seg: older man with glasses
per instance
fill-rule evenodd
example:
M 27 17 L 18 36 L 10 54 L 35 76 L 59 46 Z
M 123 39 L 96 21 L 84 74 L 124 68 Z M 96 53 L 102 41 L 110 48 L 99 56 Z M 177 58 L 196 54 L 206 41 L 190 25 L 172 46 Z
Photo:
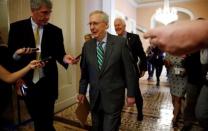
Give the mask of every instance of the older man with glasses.
M 82 53 L 81 73 L 81 77 L 78 98 L 79 102 L 83 103 L 86 95 L 88 84 L 90 85 L 89 95 L 90 97 L 90 102 L 92 118 L 92 131 L 118 131 L 121 123 L 121 113 L 125 100 L 125 88 L 127 88 L 127 100 L 126 98 L 127 105 L 132 106 L 135 102 L 135 90 L 138 86 L 135 69 L 134 70 L 133 59 L 130 55 L 126 42 L 126 39 L 124 38 L 112 35 L 107 32 L 109 19 L 107 14 L 102 11 L 97 10 L 90 13 L 89 18 L 89 25 L 93 39 L 87 41 L 83 48 Z

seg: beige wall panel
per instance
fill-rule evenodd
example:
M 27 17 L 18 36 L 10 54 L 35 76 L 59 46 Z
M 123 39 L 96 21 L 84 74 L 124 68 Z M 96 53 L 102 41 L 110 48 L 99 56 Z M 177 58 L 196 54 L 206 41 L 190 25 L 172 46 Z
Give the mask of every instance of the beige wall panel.
M 3 40 L 5 44 L 7 43 L 8 33 L 8 9 L 7 0 L 0 0 L 0 19 L 1 17 L 0 24 L 0 34 L 3 39 Z
M 184 3 L 176 4 L 173 6 L 186 8 L 192 11 L 195 17 L 203 17 L 207 19 L 208 19 L 208 0 L 193 0 L 193 2 L 188 2 Z
M 131 18 L 135 20 L 136 20 L 136 16 L 137 18 L 136 13 L 137 13 L 136 10 L 137 12 L 136 8 L 131 5 L 128 1 L 129 0 L 115 0 L 115 9 L 119 11 L 129 18 Z
M 30 14 L 31 15 L 30 11 L 30 7 L 29 0 L 8 0 L 9 8 L 9 23 L 12 23 L 21 19 L 29 18 Z

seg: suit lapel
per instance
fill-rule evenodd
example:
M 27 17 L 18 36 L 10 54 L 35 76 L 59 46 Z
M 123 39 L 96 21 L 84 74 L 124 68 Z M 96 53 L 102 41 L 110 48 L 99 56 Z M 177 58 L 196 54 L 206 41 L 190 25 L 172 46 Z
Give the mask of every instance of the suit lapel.
M 24 40 L 25 39 L 27 40 L 22 42 L 24 42 L 28 45 L 24 45 L 27 46 L 34 48 L 35 48 L 35 40 L 32 26 L 30 17 L 28 20 L 27 18 L 27 22 L 26 20 L 27 24 L 28 25 L 24 27 L 25 31 L 27 31 L 26 34 L 28 36 L 24 36 Z M 31 41 L 32 39 L 32 43 Z
M 34 48 L 36 47 L 34 35 L 32 26 L 31 22 L 31 18 L 30 18 L 26 20 L 27 26 L 24 27 L 24 28 L 26 32 L 24 37 L 23 35 L 24 39 L 23 37 L 23 44 L 25 44 L 21 46 L 25 47 L 29 47 Z M 34 59 L 36 59 L 36 53 L 32 53 L 34 54 L 31 54 Z
M 129 33 L 128 32 L 126 37 L 127 41 L 127 45 L 130 49 L 131 46 L 130 45 L 131 38 Z
M 112 53 L 113 48 L 112 47 L 113 42 L 111 37 L 110 34 L 107 34 L 107 40 L 105 53 L 104 58 L 103 64 L 100 72 L 100 77 L 104 72 L 105 71 L 106 71 L 109 66 L 110 57 Z
M 130 46 L 131 42 L 130 44 L 131 39 L 130 35 L 127 31 L 127 45 L 130 50 L 131 50 L 131 44 Z
M 94 39 L 92 43 L 88 43 L 91 44 L 90 52 L 91 54 L 92 62 L 94 63 L 92 63 L 96 69 L 97 72 L 99 72 L 99 69 L 97 59 L 97 46 L 96 39 Z
M 42 58 L 46 58 L 45 57 L 50 55 L 51 56 L 50 52 L 47 52 L 52 48 L 54 47 L 52 47 L 53 45 L 51 42 L 53 42 L 53 38 L 52 41 L 51 40 L 49 37 L 50 33 L 49 35 L 50 31 L 50 28 L 48 24 L 43 26 L 43 31 L 41 43 L 41 54 Z

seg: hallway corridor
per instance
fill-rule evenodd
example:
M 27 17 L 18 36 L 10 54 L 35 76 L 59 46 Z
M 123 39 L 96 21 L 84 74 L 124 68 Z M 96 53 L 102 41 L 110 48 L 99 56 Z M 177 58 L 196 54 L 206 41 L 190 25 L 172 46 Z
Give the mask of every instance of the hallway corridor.
M 140 122 L 136 120 L 137 115 L 136 106 L 132 107 L 127 107 L 125 106 L 122 113 L 122 123 L 120 127 L 120 131 L 173 131 L 171 123 L 172 117 L 172 110 L 171 97 L 169 92 L 169 88 L 165 77 L 161 79 L 161 82 L 160 87 L 155 86 L 155 81 L 147 81 L 145 76 L 141 79 L 140 84 L 140 86 L 144 101 L 144 106 L 143 110 L 144 116 L 144 121 Z M 74 112 L 77 106 L 76 104 L 71 107 L 55 115 L 59 118 L 55 125 L 57 128 L 57 130 L 64 131 L 59 128 L 65 128 L 65 131 L 69 130 L 76 131 L 82 131 L 82 130 L 74 128 L 70 126 L 67 125 L 73 122 L 71 121 L 77 121 L 77 120 L 73 112 Z M 90 126 L 90 119 L 89 117 L 87 122 Z M 180 127 L 180 123 L 178 123 L 179 125 Z
M 120 127 L 120 131 L 179 131 L 183 125 L 183 121 L 181 118 L 177 124 L 178 128 L 172 128 L 172 122 L 171 124 L 172 116 L 172 112 L 173 108 L 171 102 L 171 96 L 169 92 L 169 86 L 167 82 L 167 78 L 165 77 L 161 77 L 161 83 L 159 87 L 155 86 L 155 81 L 148 81 L 146 80 L 147 76 L 145 76 L 141 79 L 140 84 L 140 86 L 142 93 L 144 101 L 144 110 L 143 108 L 144 116 L 144 121 L 140 122 L 136 120 L 137 115 L 136 106 L 132 107 L 127 107 L 125 106 L 122 113 L 122 123 Z M 55 120 L 54 124 L 56 128 L 57 131 L 87 131 L 90 127 L 91 124 L 90 119 L 90 114 L 88 118 L 86 126 L 82 127 L 79 123 L 74 113 L 77 106 L 77 104 L 75 104 L 60 112 L 55 115 Z M 21 131 L 34 131 L 30 128 L 32 128 L 32 123 L 31 123 L 21 127 L 20 128 Z M 194 125 L 194 129 L 191 131 L 200 131 L 198 127 Z

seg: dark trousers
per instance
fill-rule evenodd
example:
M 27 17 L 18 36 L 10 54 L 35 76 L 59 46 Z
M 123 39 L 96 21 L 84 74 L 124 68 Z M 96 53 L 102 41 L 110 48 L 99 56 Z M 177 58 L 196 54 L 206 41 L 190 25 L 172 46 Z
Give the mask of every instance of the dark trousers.
M 33 121 L 34 121 L 35 131 L 55 131 L 55 129 L 53 126 L 54 113 L 54 109 L 55 99 L 48 96 L 46 91 L 43 91 L 44 87 L 45 84 L 38 83 L 38 84 L 34 85 L 37 87 L 35 87 L 31 90 L 30 90 L 25 98 L 25 102 L 29 113 Z M 49 90 L 48 93 L 50 92 Z
M 143 115 L 142 108 L 143 110 L 143 100 L 141 92 L 139 87 L 138 86 L 135 90 L 135 101 L 138 113 L 138 117 L 139 115 Z
M 148 75 L 149 78 L 153 77 L 154 71 L 154 66 L 151 62 L 147 61 L 147 65 Z
M 186 100 L 186 106 L 184 110 L 184 125 L 187 126 L 191 126 L 193 123 L 194 122 L 196 121 L 195 110 L 197 101 L 201 88 L 201 86 L 200 85 L 192 84 L 188 82 L 186 86 L 186 97 L 185 102 Z
M 6 126 L 8 126 L 9 122 L 9 119 L 7 119 L 12 116 L 9 116 L 8 111 L 7 111 L 10 106 L 11 106 L 12 100 L 12 87 L 10 86 L 3 86 L 3 88 L 1 84 L 0 87 L 0 130 L 3 131 Z M 8 114 L 8 118 L 7 117 Z
M 54 127 L 53 126 L 54 109 L 54 105 L 55 101 L 53 100 L 52 100 L 42 97 L 38 98 L 28 98 L 25 100 L 28 111 L 30 115 L 34 122 L 35 130 L 36 131 L 55 131 Z
M 109 114 L 104 112 L 101 110 L 97 111 L 90 112 L 92 113 L 92 131 L 119 131 L 119 127 L 121 123 L 121 111 L 116 112 L 112 113 Z
M 156 76 L 158 83 L 160 81 L 160 77 L 163 67 L 162 63 L 161 65 L 159 64 L 155 64 Z
M 92 127 L 91 131 L 119 131 L 119 127 L 121 123 L 121 113 L 122 109 L 118 111 L 110 113 L 105 112 L 103 109 L 101 101 L 101 100 L 100 96 L 99 98 L 96 102 L 96 106 L 92 111 L 91 109 L 92 123 Z
M 197 101 L 196 110 L 196 116 L 200 124 L 205 130 L 206 131 L 208 131 L 208 85 L 204 85 L 201 90 Z

